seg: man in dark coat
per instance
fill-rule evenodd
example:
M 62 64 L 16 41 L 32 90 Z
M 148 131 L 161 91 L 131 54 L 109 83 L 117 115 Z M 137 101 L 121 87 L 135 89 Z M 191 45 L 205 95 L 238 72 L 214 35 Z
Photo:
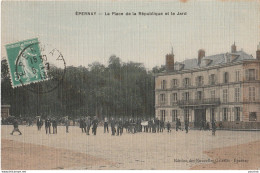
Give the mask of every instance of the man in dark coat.
M 48 117 L 45 121 L 45 127 L 46 133 L 47 135 L 49 131 L 49 135 L 51 132 L 50 127 L 51 125 L 51 123 Z
M 86 134 L 89 135 L 89 133 L 91 125 L 91 120 L 89 116 L 88 115 L 86 123 L 87 129 Z
M 94 120 L 92 122 L 92 127 L 93 125 L 92 129 L 92 133 L 95 135 L 96 135 L 98 123 L 98 121 L 96 117 L 94 117 Z
M 215 120 L 212 120 L 212 135 L 215 136 L 216 129 L 216 125 Z
M 167 127 L 167 132 L 171 132 L 171 125 L 169 121 L 168 121 L 166 125 Z
M 37 127 L 38 131 L 41 130 L 42 125 L 43 123 L 42 124 L 42 120 L 43 119 L 39 118 L 37 120 Z
M 83 129 L 84 127 L 84 122 L 82 121 L 84 121 L 81 117 L 79 123 L 79 124 L 83 134 L 84 130 Z
M 53 134 L 57 134 L 57 123 L 56 119 L 53 119 L 52 124 L 53 130 Z
M 160 132 L 163 132 L 164 128 L 164 121 L 162 120 L 158 123 L 160 123 Z
M 17 131 L 18 133 L 19 131 L 19 135 L 23 135 L 22 134 L 19 129 L 18 127 L 18 123 L 17 119 L 14 119 L 13 124 L 14 129 L 13 130 L 11 133 L 12 136 L 13 134 L 13 133 Z
M 187 134 L 188 132 L 189 122 L 187 118 L 185 121 L 185 128 Z
M 108 121 L 107 117 L 105 117 L 104 122 L 104 133 L 107 133 L 105 132 L 109 133 L 108 125 Z
M 115 134 L 115 121 L 112 117 L 111 124 L 111 130 L 113 137 Z

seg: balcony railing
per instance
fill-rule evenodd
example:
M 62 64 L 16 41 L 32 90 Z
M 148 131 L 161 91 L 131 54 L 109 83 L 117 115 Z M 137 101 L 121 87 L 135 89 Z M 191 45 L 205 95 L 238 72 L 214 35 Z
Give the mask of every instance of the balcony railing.
M 178 101 L 178 105 L 180 106 L 184 105 L 183 106 L 202 105 L 219 105 L 220 103 L 220 98 L 209 98 L 205 99 L 198 99 L 182 100 Z

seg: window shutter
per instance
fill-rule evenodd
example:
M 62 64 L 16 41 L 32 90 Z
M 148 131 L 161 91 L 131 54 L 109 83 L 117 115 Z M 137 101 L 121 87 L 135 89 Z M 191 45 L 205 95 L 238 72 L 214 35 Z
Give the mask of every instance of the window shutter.
M 245 74 L 247 82 L 249 79 L 249 69 L 246 69 Z
M 179 83 L 179 80 L 177 78 L 176 80 L 176 84 L 178 87 Z
M 172 103 L 174 101 L 173 96 L 173 92 L 170 96 L 170 102 Z
M 211 79 L 212 81 L 211 76 L 211 75 L 208 76 L 209 85 L 211 85 Z
M 165 94 L 165 104 L 169 103 L 168 102 L 168 94 Z
M 197 91 L 198 92 L 197 90 L 195 93 L 195 99 L 198 99 Z
M 218 83 L 217 80 L 218 79 L 216 74 L 215 76 L 214 74 L 214 79 L 213 79 L 216 85 Z
M 183 85 L 184 88 L 185 84 L 185 79 L 184 77 L 182 84 L 183 82 L 182 86 Z
M 204 91 L 202 91 L 201 94 L 201 98 L 204 99 Z
M 195 81 L 196 85 L 197 87 L 198 85 L 198 77 L 195 78 L 196 82 Z
M 255 71 L 255 77 L 257 81 L 258 79 L 258 72 L 259 72 L 257 68 Z
M 183 92 L 182 95 L 182 100 L 186 100 L 184 99 L 185 97 L 185 92 Z
M 201 80 L 203 86 L 204 84 L 204 77 L 202 75 L 202 82 Z

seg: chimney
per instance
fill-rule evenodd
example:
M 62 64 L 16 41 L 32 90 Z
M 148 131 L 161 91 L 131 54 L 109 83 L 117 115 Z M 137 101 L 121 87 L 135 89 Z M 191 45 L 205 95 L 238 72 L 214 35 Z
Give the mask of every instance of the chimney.
M 172 54 L 167 54 L 166 57 L 166 70 L 167 72 L 171 72 L 174 71 L 174 58 L 173 49 L 171 53 Z
M 205 51 L 202 49 L 201 48 L 198 52 L 198 63 L 200 66 L 202 58 L 205 57 Z
M 260 41 L 259 44 L 257 47 L 256 55 L 256 59 L 260 61 Z
M 235 41 L 234 43 L 231 47 L 231 53 L 235 53 L 236 52 L 236 48 Z

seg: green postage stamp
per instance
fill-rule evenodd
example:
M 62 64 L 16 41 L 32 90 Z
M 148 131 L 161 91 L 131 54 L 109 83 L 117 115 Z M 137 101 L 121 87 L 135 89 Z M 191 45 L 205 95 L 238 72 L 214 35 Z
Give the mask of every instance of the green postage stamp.
M 9 65 L 9 69 L 12 86 L 13 87 L 15 87 L 25 85 L 32 83 L 39 82 L 47 79 L 47 73 L 44 67 L 39 45 L 38 38 L 33 38 L 35 39 L 31 39 L 10 44 L 6 45 L 7 56 L 7 60 Z

